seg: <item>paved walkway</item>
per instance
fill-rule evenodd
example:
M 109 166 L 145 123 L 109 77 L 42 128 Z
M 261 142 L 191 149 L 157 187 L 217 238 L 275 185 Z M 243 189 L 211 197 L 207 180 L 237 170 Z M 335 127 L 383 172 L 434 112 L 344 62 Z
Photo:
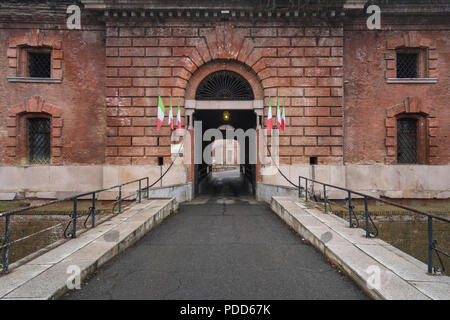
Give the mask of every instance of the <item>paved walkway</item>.
M 311 246 L 306 244 L 277 217 L 266 204 L 256 202 L 250 196 L 235 197 L 230 195 L 234 193 L 225 183 L 218 194 L 199 197 L 191 203 L 180 205 L 179 212 L 170 216 L 159 226 L 126 251 L 103 266 L 81 289 L 68 294 L 65 299 L 367 299 L 364 293 L 348 278 L 339 273 L 327 263 L 324 257 Z

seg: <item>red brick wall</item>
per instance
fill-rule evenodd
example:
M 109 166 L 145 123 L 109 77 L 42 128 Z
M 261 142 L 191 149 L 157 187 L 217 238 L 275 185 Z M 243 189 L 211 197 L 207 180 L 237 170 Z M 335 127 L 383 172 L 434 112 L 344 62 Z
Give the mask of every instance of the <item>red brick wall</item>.
M 158 164 L 158 157 L 164 157 L 167 164 L 170 154 L 170 130 L 166 123 L 161 130 L 156 131 L 157 95 L 161 95 L 167 106 L 172 94 L 175 106 L 180 96 L 184 124 L 184 108 L 187 85 L 198 69 L 209 65 L 212 72 L 221 68 L 217 61 L 239 63 L 255 74 L 263 90 L 266 118 L 270 96 L 274 107 L 278 95 L 286 106 L 287 128 L 281 135 L 280 157 L 283 164 L 309 163 L 309 157 L 317 155 L 319 164 L 359 163 L 395 163 L 395 118 L 400 112 L 423 113 L 427 120 L 427 164 L 448 164 L 450 157 L 450 124 L 449 93 L 449 32 L 444 22 L 423 20 L 421 25 L 413 25 L 417 21 L 401 20 L 383 26 L 397 31 L 368 31 L 363 20 L 342 27 L 335 19 L 284 21 L 276 18 L 254 22 L 237 21 L 229 22 L 170 19 L 136 22 L 136 18 L 106 18 L 106 27 L 100 23 L 84 24 L 83 31 L 58 31 L 56 27 L 65 28 L 62 24 L 37 22 L 41 27 L 37 33 L 36 24 L 0 23 L 0 164 L 20 164 L 17 133 L 18 113 L 11 112 L 19 107 L 26 111 L 31 97 L 35 97 L 58 110 L 55 120 L 52 144 L 53 164 Z M 17 44 L 48 44 L 54 47 L 54 76 L 62 75 L 62 83 L 11 83 L 6 78 L 13 75 L 17 64 Z M 386 78 L 392 76 L 392 56 L 395 46 L 412 45 L 428 46 L 429 75 L 439 78 L 436 84 L 388 84 Z M 342 108 L 344 78 L 349 81 L 345 86 L 345 109 Z
M 264 90 L 265 106 L 265 116 L 267 116 L 269 96 L 272 96 L 272 105 L 276 104 L 276 95 L 280 96 L 282 103 L 286 103 L 287 129 L 282 134 L 280 153 L 282 164 L 309 163 L 309 156 L 318 156 L 320 164 L 342 162 L 342 95 L 343 73 L 343 30 L 340 26 L 329 27 L 333 22 L 315 27 L 289 24 L 281 22 L 260 22 L 256 25 L 243 22 L 224 23 L 220 22 L 207 23 L 214 27 L 203 27 L 204 23 L 166 22 L 158 25 L 141 23 L 133 27 L 131 23 L 121 22 L 113 19 L 107 23 L 106 55 L 107 136 L 106 143 L 106 164 L 157 164 L 157 156 L 169 157 L 169 129 L 166 124 L 158 133 L 156 129 L 157 95 L 161 95 L 167 106 L 170 95 L 180 98 L 183 107 L 186 85 L 197 69 L 210 62 L 220 60 L 237 61 L 251 68 L 257 75 Z
M 20 22 L 0 23 L 0 164 L 7 165 L 24 164 L 23 154 L 20 150 L 20 140 L 17 134 L 20 116 L 25 112 L 31 111 L 29 101 L 33 97 L 45 104 L 39 111 L 52 115 L 52 165 L 87 164 L 100 164 L 104 162 L 105 108 L 104 85 L 105 79 L 104 26 L 85 23 L 83 31 L 57 31 L 65 28 L 65 20 L 61 20 L 63 24 L 41 20 L 31 21 L 27 18 L 31 22 L 36 22 L 40 29 L 36 29 L 36 24 Z M 52 78 L 62 78 L 62 83 L 41 83 L 9 82 L 7 76 L 16 76 L 18 45 L 51 46 L 53 50 Z M 58 112 L 56 116 L 48 112 L 45 105 L 54 107 Z M 14 112 L 20 109 L 24 111 Z
M 345 27 L 345 56 L 344 61 L 345 79 L 349 81 L 345 86 L 344 145 L 344 163 L 391 163 L 396 164 L 396 117 L 402 114 L 422 114 L 426 119 L 426 135 L 427 145 L 425 151 L 426 159 L 420 163 L 437 164 L 450 164 L 450 114 L 449 103 L 450 99 L 449 84 L 450 45 L 448 41 L 450 34 L 448 26 L 443 20 L 421 20 L 421 24 L 417 25 L 417 19 L 399 18 L 392 21 L 384 18 L 383 25 L 384 31 L 367 31 L 363 21 L 359 21 Z M 395 48 L 403 46 L 410 47 L 422 47 L 428 49 L 428 77 L 438 79 L 437 83 L 427 84 L 397 84 L 387 83 L 387 78 L 395 77 Z

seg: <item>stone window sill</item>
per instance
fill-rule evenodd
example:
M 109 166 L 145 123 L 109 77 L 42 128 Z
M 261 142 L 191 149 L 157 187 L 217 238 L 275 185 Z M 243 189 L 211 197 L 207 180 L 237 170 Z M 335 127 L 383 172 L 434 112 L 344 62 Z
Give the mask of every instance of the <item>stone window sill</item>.
M 31 83 L 61 83 L 63 79 L 59 78 L 42 78 L 22 77 L 7 77 L 8 82 L 12 82 Z
M 388 78 L 387 81 L 387 83 L 396 84 L 433 84 L 438 82 L 438 79 L 436 78 Z

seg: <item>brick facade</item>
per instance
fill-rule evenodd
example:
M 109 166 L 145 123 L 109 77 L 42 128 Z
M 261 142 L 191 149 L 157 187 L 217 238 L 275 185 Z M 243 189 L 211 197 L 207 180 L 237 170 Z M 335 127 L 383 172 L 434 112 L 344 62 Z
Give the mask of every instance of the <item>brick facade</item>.
M 419 19 L 404 17 L 383 19 L 383 30 L 369 31 L 361 14 L 346 17 L 342 1 L 328 2 L 317 5 L 320 10 L 232 10 L 224 16 L 220 9 L 202 10 L 142 10 L 130 0 L 130 9 L 122 10 L 107 1 L 112 9 L 95 11 L 95 4 L 83 10 L 82 30 L 66 30 L 63 1 L 53 14 L 33 15 L 30 21 L 23 22 L 23 13 L 12 5 L 0 19 L 0 125 L 0 165 L 26 165 L 18 137 L 20 117 L 29 113 L 44 113 L 52 118 L 52 165 L 104 164 L 109 165 L 157 165 L 160 157 L 170 163 L 170 130 L 166 123 L 160 131 L 156 130 L 157 98 L 160 94 L 167 106 L 171 95 L 175 107 L 179 100 L 182 108 L 182 123 L 186 123 L 185 110 L 186 100 L 194 99 L 196 84 L 209 73 L 225 69 L 234 70 L 246 78 L 255 90 L 255 99 L 264 100 L 264 124 L 270 99 L 275 106 L 277 95 L 286 107 L 286 130 L 281 133 L 280 161 L 286 165 L 310 164 L 310 157 L 317 157 L 318 164 L 332 165 L 355 164 L 396 164 L 396 134 L 395 119 L 408 114 L 422 118 L 425 129 L 420 132 L 424 144 L 420 164 L 445 165 L 450 164 L 449 64 L 450 54 L 448 16 L 440 17 L 423 16 Z M 43 46 L 51 48 L 52 57 L 51 79 L 59 81 L 36 83 L 13 78 L 19 75 L 19 53 L 21 46 Z M 395 55 L 397 48 L 421 48 L 427 52 L 423 61 L 427 77 L 435 80 L 421 83 L 397 83 Z M 89 4 L 103 1 L 80 1 Z
M 277 95 L 286 107 L 287 130 L 280 134 L 285 137 L 280 153 L 282 164 L 309 163 L 309 156 L 319 156 L 320 163 L 342 163 L 342 138 L 343 30 L 341 26 L 291 27 L 278 23 L 271 27 L 250 25 L 246 23 L 223 24 L 212 28 L 190 23 L 188 27 L 182 22 L 167 22 L 163 28 L 142 24 L 132 28 L 128 22 L 122 27 L 117 27 L 117 21 L 107 23 L 106 56 L 107 75 L 106 86 L 108 126 L 106 162 L 112 164 L 157 164 L 157 156 L 169 156 L 169 140 L 160 138 L 170 134 L 166 125 L 161 131 L 155 131 L 157 96 L 161 95 L 167 106 L 171 95 L 184 106 L 185 90 L 192 76 L 197 70 L 206 68 L 205 76 L 209 73 L 223 69 L 226 64 L 232 62 L 246 67 L 256 74 L 263 89 L 266 117 L 270 96 L 274 105 Z M 143 136 L 149 142 L 147 151 L 142 145 Z M 302 139 L 308 140 L 307 147 L 299 143 Z M 219 60 L 223 63 L 214 63 Z
M 16 146 L 23 144 L 16 133 L 20 117 L 36 114 L 51 116 L 52 122 L 52 136 L 51 165 L 83 165 L 103 164 L 105 156 L 104 139 L 106 130 L 105 91 L 105 62 L 104 43 L 105 35 L 104 26 L 95 20 L 84 19 L 85 25 L 82 31 L 67 30 L 65 10 L 62 14 L 57 8 L 52 15 L 36 15 L 24 17 L 20 10 L 11 15 L 4 9 L 5 15 L 0 15 L 0 106 L 0 165 L 27 165 L 23 152 L 17 151 Z M 17 69 L 20 63 L 19 53 L 21 46 L 42 47 L 51 47 L 51 78 L 38 82 L 32 79 L 21 76 Z M 58 110 L 56 115 L 50 110 Z M 22 110 L 16 110 L 18 105 Z M 38 111 L 32 106 L 38 106 Z
M 448 106 L 450 100 L 449 84 L 450 46 L 448 42 L 450 27 L 446 18 L 424 18 L 419 25 L 418 20 L 407 16 L 383 19 L 385 31 L 372 32 L 365 29 L 362 20 L 353 20 L 345 26 L 344 66 L 345 78 L 348 82 L 345 87 L 344 128 L 344 162 L 364 164 L 396 164 L 396 119 L 403 116 L 422 117 L 425 128 L 421 134 L 425 145 L 421 150 L 420 164 L 444 165 L 450 163 L 450 114 Z M 423 48 L 426 53 L 426 79 L 410 80 L 396 79 L 395 60 L 396 48 Z

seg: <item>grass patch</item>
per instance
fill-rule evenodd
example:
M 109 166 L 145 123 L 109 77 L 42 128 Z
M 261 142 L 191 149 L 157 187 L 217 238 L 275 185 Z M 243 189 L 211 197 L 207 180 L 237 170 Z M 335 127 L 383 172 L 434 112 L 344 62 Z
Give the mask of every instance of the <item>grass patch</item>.
M 59 203 L 50 205 L 18 213 L 18 215 L 65 215 L 73 211 L 73 202 L 69 201 Z M 28 207 L 33 203 L 26 201 L 0 201 L 0 212 L 4 212 Z M 77 204 L 77 212 L 83 213 L 87 213 L 91 205 L 92 205 L 90 200 L 79 200 Z M 113 206 L 109 201 L 108 204 L 104 204 L 103 205 L 101 201 L 97 201 L 96 206 L 96 210 L 99 214 L 113 211 L 112 210 Z
M 376 216 L 378 215 L 382 216 L 389 215 L 417 215 L 419 214 L 410 211 L 399 208 L 389 205 L 369 205 L 368 209 L 372 215 Z M 413 208 L 422 211 L 426 213 L 434 214 L 442 216 L 450 216 L 450 204 L 430 204 L 428 205 L 422 205 L 410 206 Z M 334 213 L 344 214 L 348 214 L 348 207 L 346 206 L 332 203 L 331 207 Z M 365 209 L 364 205 L 360 204 L 356 204 L 354 209 L 354 213 L 363 215 L 365 213 Z

